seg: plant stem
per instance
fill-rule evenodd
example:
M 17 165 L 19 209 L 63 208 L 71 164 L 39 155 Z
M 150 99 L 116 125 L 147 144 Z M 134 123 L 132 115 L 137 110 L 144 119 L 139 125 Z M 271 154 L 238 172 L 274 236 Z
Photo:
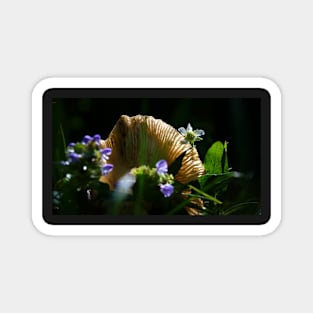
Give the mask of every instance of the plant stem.
M 210 195 L 191 185 L 188 185 L 188 187 L 202 195 L 209 200 L 210 200 L 218 204 L 222 204 L 222 202 L 214 197 Z

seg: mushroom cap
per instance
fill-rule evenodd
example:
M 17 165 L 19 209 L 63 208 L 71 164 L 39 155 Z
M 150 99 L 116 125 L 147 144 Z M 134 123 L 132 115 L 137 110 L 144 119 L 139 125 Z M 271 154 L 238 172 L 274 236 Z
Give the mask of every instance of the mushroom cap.
M 174 179 L 183 184 L 186 184 L 196 179 L 204 173 L 204 168 L 198 154 L 197 150 L 188 143 L 186 144 L 182 143 L 184 137 L 173 127 L 160 119 L 156 119 L 151 116 L 138 115 L 130 117 L 126 115 L 122 115 L 117 122 L 106 140 L 101 141 L 100 148 L 112 148 L 112 153 L 108 162 L 114 165 L 114 170 L 107 175 L 100 178 L 101 181 L 109 184 L 112 190 L 116 182 L 133 168 L 143 165 L 147 165 L 151 167 L 155 167 L 156 162 L 162 159 L 166 160 L 169 166 L 180 156 L 185 152 L 181 166 Z

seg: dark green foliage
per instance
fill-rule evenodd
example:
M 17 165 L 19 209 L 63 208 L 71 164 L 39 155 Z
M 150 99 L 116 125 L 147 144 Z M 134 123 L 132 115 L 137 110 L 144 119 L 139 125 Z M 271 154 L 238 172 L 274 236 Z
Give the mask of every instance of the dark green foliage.
M 227 150 L 227 142 L 218 141 L 212 144 L 205 154 L 203 165 L 205 169 L 205 173 L 195 181 L 190 182 L 187 186 L 173 180 L 181 167 L 183 159 L 188 151 L 183 152 L 169 167 L 166 174 L 157 174 L 156 169 L 146 166 L 139 167 L 135 175 L 136 179 L 130 190 L 126 193 L 115 190 L 110 190 L 109 185 L 100 182 L 102 158 L 101 152 L 95 140 L 91 140 L 87 145 L 80 142 L 76 143 L 70 150 L 66 149 L 65 142 L 56 146 L 57 150 L 55 155 L 62 158 L 70 156 L 69 151 L 80 155 L 78 159 L 73 158 L 68 164 L 62 166 L 59 162 L 55 165 L 54 172 L 53 210 L 54 214 L 74 215 L 87 214 L 99 214 L 118 215 L 122 214 L 139 215 L 149 214 L 164 215 L 187 214 L 186 207 L 194 209 L 201 215 L 232 215 L 259 214 L 260 210 L 259 198 L 250 196 L 249 183 L 252 177 L 229 169 Z M 160 185 L 170 182 L 174 187 L 174 193 L 169 197 L 164 197 L 160 191 Z M 65 141 L 62 129 L 60 127 L 60 135 Z
M 209 194 L 219 199 L 227 198 L 223 203 L 218 203 L 209 199 L 204 200 L 205 206 L 204 214 L 211 215 L 221 215 L 244 214 L 256 214 L 260 210 L 258 201 L 248 200 L 245 192 L 242 192 L 250 179 L 241 173 L 236 171 L 231 171 L 228 164 L 227 147 L 227 142 L 224 143 L 217 141 L 209 148 L 205 156 L 204 165 L 206 173 L 198 179 L 201 191 Z M 237 197 L 237 203 L 230 201 L 233 197 L 229 191 L 233 185 L 234 188 L 236 185 L 241 187 L 241 194 L 238 193 L 234 201 Z

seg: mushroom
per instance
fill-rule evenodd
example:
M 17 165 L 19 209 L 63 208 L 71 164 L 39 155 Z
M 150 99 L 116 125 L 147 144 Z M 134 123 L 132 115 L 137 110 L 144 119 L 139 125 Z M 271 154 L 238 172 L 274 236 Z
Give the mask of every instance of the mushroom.
M 101 177 L 101 181 L 109 184 L 110 188 L 113 189 L 116 182 L 133 168 L 142 165 L 147 165 L 154 167 L 158 160 L 165 159 L 169 166 L 180 156 L 185 152 L 181 167 L 175 177 L 179 183 L 186 184 L 196 179 L 204 173 L 204 168 L 198 154 L 197 150 L 188 143 L 186 144 L 182 143 L 184 137 L 173 127 L 160 119 L 156 119 L 151 116 L 138 115 L 130 117 L 126 115 L 122 115 L 117 122 L 106 140 L 101 141 L 100 148 L 112 148 L 112 152 L 109 162 L 114 165 L 114 170 L 107 175 Z
M 122 115 L 117 122 L 106 140 L 102 140 L 100 144 L 100 148 L 112 148 L 112 153 L 109 162 L 114 165 L 114 170 L 106 176 L 101 176 L 100 181 L 108 184 L 111 190 L 113 190 L 117 181 L 126 174 L 133 168 L 143 165 L 147 165 L 151 167 L 155 167 L 156 162 L 162 159 L 166 160 L 169 166 L 180 156 L 185 153 L 180 168 L 175 176 L 175 180 L 183 184 L 187 184 L 195 180 L 205 172 L 204 168 L 197 151 L 190 143 L 183 143 L 184 137 L 173 127 L 160 119 L 156 119 L 151 116 L 138 115 L 130 117 L 126 115 Z M 188 214 L 195 215 L 201 211 L 199 210 L 186 207 Z M 195 202 L 201 206 L 202 203 Z

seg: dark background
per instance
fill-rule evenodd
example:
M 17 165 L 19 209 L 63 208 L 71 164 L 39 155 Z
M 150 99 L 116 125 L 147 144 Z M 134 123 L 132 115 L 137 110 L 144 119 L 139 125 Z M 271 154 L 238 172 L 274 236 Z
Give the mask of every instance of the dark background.
M 54 162 L 64 159 L 62 138 L 60 130 L 62 126 L 66 143 L 79 141 L 87 134 L 91 135 L 100 134 L 103 139 L 107 138 L 119 117 L 124 114 L 131 116 L 139 114 L 151 115 L 162 120 L 176 128 L 186 127 L 189 122 L 194 129 L 203 129 L 206 133 L 202 141 L 195 144 L 202 160 L 211 144 L 218 140 L 228 142 L 228 150 L 229 164 L 233 170 L 249 173 L 258 179 L 260 172 L 260 132 L 261 128 L 260 121 L 260 99 L 253 98 L 237 99 L 156 99 L 135 99 L 115 98 L 89 99 L 65 98 L 63 99 L 53 99 L 53 130 Z
M 233 180 L 222 197 L 224 204 L 223 208 L 231 208 L 239 204 L 240 210 L 234 215 L 225 217 L 211 214 L 209 219 L 190 220 L 188 216 L 174 215 L 185 220 L 170 220 L 169 224 L 178 223 L 224 224 L 233 223 L 263 223 L 269 218 L 269 169 L 269 123 L 270 119 L 269 112 L 270 98 L 264 90 L 258 89 L 248 90 L 226 89 L 224 98 L 222 90 L 216 89 L 176 89 L 140 89 L 136 90 L 130 89 L 51 89 L 44 94 L 44 103 L 45 137 L 48 143 L 44 145 L 44 158 L 47 164 L 53 164 L 52 177 L 52 183 L 50 179 L 50 169 L 45 167 L 44 174 L 48 192 L 44 196 L 46 203 L 52 203 L 51 194 L 51 188 L 63 176 L 59 176 L 60 161 L 66 159 L 64 152 L 67 144 L 71 142 L 80 142 L 85 135 L 99 134 L 105 140 L 121 115 L 133 116 L 138 114 L 149 115 L 160 119 L 176 128 L 185 127 L 190 122 L 194 129 L 203 129 L 205 133 L 203 140 L 196 143 L 197 148 L 202 162 L 208 149 L 216 141 L 228 141 L 228 163 L 232 170 L 242 173 L 239 179 Z M 161 221 L 153 220 L 115 220 L 112 215 L 112 221 L 95 219 L 91 221 L 81 220 L 70 220 L 71 223 L 132 223 L 157 224 Z M 44 214 L 50 222 L 50 217 L 59 217 L 51 214 L 51 204 Z M 52 221 L 58 223 L 70 222 L 62 220 Z M 247 222 L 242 220 L 243 215 L 247 217 Z M 169 222 L 161 220 L 162 224 Z M 49 145 L 51 139 L 53 144 Z

